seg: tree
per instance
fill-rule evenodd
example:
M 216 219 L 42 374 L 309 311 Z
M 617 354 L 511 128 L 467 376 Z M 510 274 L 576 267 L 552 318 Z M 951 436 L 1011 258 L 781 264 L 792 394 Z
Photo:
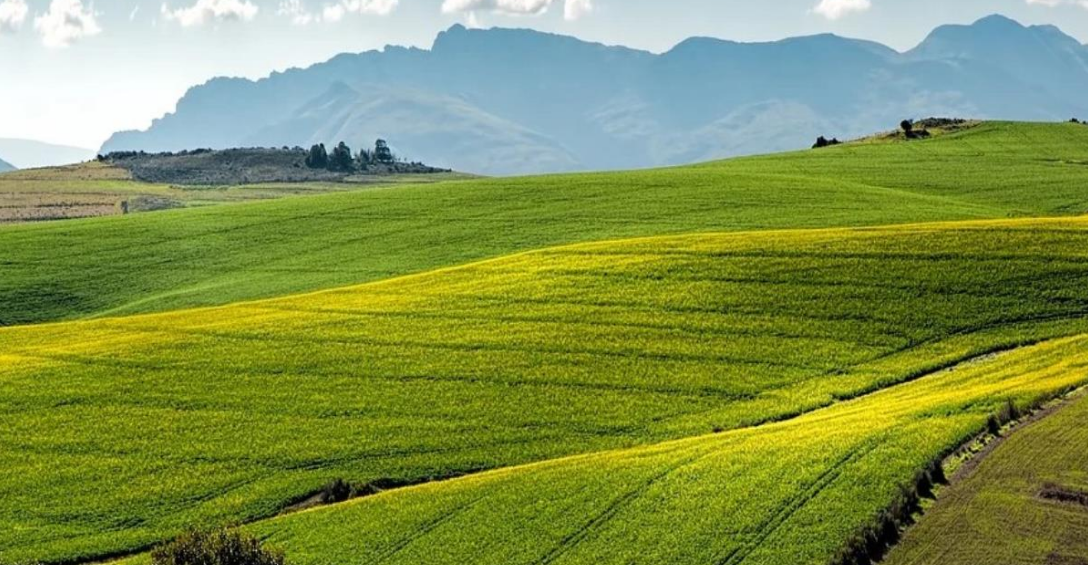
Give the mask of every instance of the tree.
M 307 167 L 314 169 L 322 169 L 327 168 L 329 160 L 324 144 L 318 144 L 312 146 L 305 161 Z
M 328 160 L 328 169 L 335 172 L 351 172 L 354 168 L 354 159 L 350 148 L 344 142 L 340 142 L 337 147 L 334 148 L 332 153 Z
M 262 547 L 260 541 L 255 537 L 239 530 L 222 528 L 210 531 L 191 531 L 181 535 L 174 541 L 158 547 L 152 551 L 151 558 L 152 565 L 284 565 L 285 561 L 283 553 L 277 550 Z
M 361 170 L 367 170 L 369 166 L 373 163 L 372 153 L 366 149 L 361 149 L 356 159 L 357 167 Z
M 901 122 L 900 126 L 903 132 L 909 137 L 913 134 L 914 126 L 913 122 L 908 119 Z
M 375 144 L 375 148 L 373 154 L 373 158 L 376 162 L 387 165 L 395 163 L 395 159 L 390 148 L 385 140 L 378 139 Z

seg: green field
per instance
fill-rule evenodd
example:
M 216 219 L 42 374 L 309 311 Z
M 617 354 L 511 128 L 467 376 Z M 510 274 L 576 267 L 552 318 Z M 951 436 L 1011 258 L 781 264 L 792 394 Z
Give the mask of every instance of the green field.
M 126 314 L 219 304 L 360 283 L 544 247 L 584 241 L 680 233 L 802 227 L 833 227 L 960 219 L 1076 214 L 1088 211 L 1088 128 L 1066 125 L 990 124 L 920 143 L 863 144 L 768 157 L 733 160 L 697 167 L 618 173 L 468 181 L 276 201 L 249 205 L 174 211 L 74 222 L 0 227 L 1 262 L 6 275 L 0 281 L 0 326 L 107 314 Z
M 662 170 L 453 182 L 0 228 L 0 371 L 0 562 L 76 563 L 139 552 L 191 526 L 242 522 L 281 545 L 296 563 L 827 563 L 851 535 L 870 522 L 921 469 L 980 431 L 1009 398 L 1023 407 L 1088 382 L 1088 215 L 1088 129 L 1082 126 L 990 123 L 922 142 L 875 142 Z M 434 482 L 335 506 L 274 517 L 339 477 L 358 484 Z
M 1016 432 L 982 461 L 963 481 L 943 491 L 939 502 L 908 534 L 887 560 L 888 565 L 971 565 L 981 563 L 1056 565 L 1074 565 L 1085 562 L 1088 551 L 1088 448 L 1088 397 L 1082 396 L 1055 413 Z
M 803 413 L 992 352 L 1088 332 L 1088 219 L 937 224 L 861 230 L 811 230 L 669 237 L 593 244 L 536 252 L 434 273 L 291 298 L 211 309 L 0 330 L 0 377 L 7 392 L 0 407 L 0 466 L 10 471 L 0 486 L 8 502 L 0 514 L 0 554 L 12 559 L 90 557 L 143 546 L 192 523 L 268 516 L 338 476 L 364 483 L 376 479 L 419 479 L 743 428 Z
M 620 452 L 603 453 L 389 493 L 336 508 L 313 510 L 260 524 L 252 529 L 289 549 L 296 563 L 328 565 L 352 561 L 389 564 L 516 563 L 624 564 L 637 563 L 709 563 L 777 565 L 830 562 L 846 538 L 890 504 L 906 478 L 980 429 L 1001 398 L 1031 400 L 1088 380 L 1088 337 L 1081 336 L 1021 350 L 991 361 L 929 377 L 783 423 Z M 1011 561 L 963 560 L 967 563 L 1007 563 Z M 1083 557 L 1083 544 L 1069 552 Z M 1077 452 L 1075 443 L 1061 446 Z

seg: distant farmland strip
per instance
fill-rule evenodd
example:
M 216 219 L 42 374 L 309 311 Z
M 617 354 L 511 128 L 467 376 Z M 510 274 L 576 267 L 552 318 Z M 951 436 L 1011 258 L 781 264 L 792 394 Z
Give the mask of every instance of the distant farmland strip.
M 0 561 L 87 559 L 146 546 L 194 522 L 247 521 L 271 516 L 339 477 L 361 485 L 386 478 L 401 483 L 732 430 L 747 438 L 746 427 L 781 420 L 914 379 L 932 383 L 933 373 L 989 353 L 1013 350 L 1079 352 L 1060 338 L 1088 333 L 1088 218 L 932 224 L 888 228 L 708 234 L 607 242 L 544 250 L 400 279 L 282 299 L 163 314 L 0 329 L 0 495 Z M 774 455 L 799 466 L 788 479 L 818 485 L 829 461 L 863 445 L 877 445 L 856 464 L 889 454 L 901 432 L 924 447 L 889 465 L 887 482 L 908 478 L 931 456 L 974 429 L 1003 394 L 1027 399 L 1081 380 L 1077 368 L 1045 354 L 1046 377 L 1008 389 L 972 388 L 973 401 L 946 406 L 923 398 L 872 429 L 807 426 L 798 446 Z M 779 523 L 789 535 L 809 511 L 805 496 L 790 494 L 799 513 L 784 512 L 776 486 L 758 483 L 774 491 L 755 503 L 773 505 L 729 535 L 741 557 L 758 563 L 780 533 L 757 525 Z M 682 466 L 650 490 L 656 492 L 678 474 L 698 484 L 705 467 Z M 720 511 L 691 517 L 734 523 L 725 497 Z M 737 474 L 757 452 L 745 452 L 729 468 Z M 650 477 L 636 464 L 629 479 L 644 482 Z M 820 503 L 841 506 L 847 499 L 831 498 Z M 849 472 L 833 482 L 861 480 Z

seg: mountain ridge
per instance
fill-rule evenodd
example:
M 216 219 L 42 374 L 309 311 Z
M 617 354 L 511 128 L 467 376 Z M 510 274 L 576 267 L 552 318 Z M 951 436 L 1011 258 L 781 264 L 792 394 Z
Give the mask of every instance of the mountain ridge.
M 430 49 L 395 47 L 337 56 L 309 67 L 291 69 L 257 80 L 217 78 L 189 90 L 173 111 L 142 132 L 118 132 L 102 150 L 176 150 L 200 147 L 221 148 L 256 143 L 278 146 L 340 141 L 322 136 L 337 135 L 357 146 L 383 136 L 414 157 L 440 166 L 484 174 L 511 174 L 647 167 L 805 147 L 818 135 L 855 137 L 892 126 L 904 118 L 943 115 L 1042 121 L 1088 114 L 1088 103 L 1075 95 L 1088 88 L 1088 49 L 1053 26 L 1025 26 L 1002 16 L 989 16 L 969 25 L 940 26 L 912 50 L 901 52 L 875 42 L 822 34 L 754 44 L 702 37 L 689 38 L 660 54 L 526 29 L 470 29 L 458 24 L 438 34 Z M 359 96 L 342 98 L 326 114 L 314 113 L 312 104 L 339 83 Z

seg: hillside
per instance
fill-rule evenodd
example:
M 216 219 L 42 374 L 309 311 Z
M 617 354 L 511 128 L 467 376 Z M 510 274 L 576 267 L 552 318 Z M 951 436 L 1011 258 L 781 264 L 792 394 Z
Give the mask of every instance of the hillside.
M 601 453 L 384 494 L 342 506 L 288 516 L 254 526 L 254 530 L 286 548 L 301 565 L 356 559 L 400 564 L 429 563 L 507 563 L 512 558 L 530 562 L 558 560 L 569 564 L 742 563 L 773 565 L 835 562 L 844 543 L 886 509 L 900 503 L 902 489 L 926 466 L 978 430 L 1006 397 L 1026 403 L 1085 381 L 1067 371 L 1068 362 L 1084 362 L 1086 339 L 1082 337 L 1033 347 L 993 362 L 937 374 L 783 423 L 623 451 Z M 1084 556 L 1082 539 L 1073 538 L 1057 555 Z M 359 532 L 382 532 L 356 539 Z
M 1026 403 L 1085 381 L 1083 373 L 1066 369 L 1087 353 L 1088 220 L 1071 219 L 954 223 L 854 230 L 806 230 L 662 237 L 552 249 L 356 287 L 216 309 L 0 329 L 0 379 L 5 389 L 0 489 L 8 502 L 0 510 L 0 559 L 86 559 L 143 547 L 189 524 L 269 517 L 339 476 L 361 485 L 380 480 L 398 483 L 723 432 L 714 437 L 520 469 L 379 498 L 350 507 L 379 510 L 321 520 L 327 513 L 305 514 L 285 542 L 316 563 L 410 545 L 394 557 L 413 563 L 416 550 L 431 553 L 430 563 L 499 562 L 514 553 L 539 559 L 570 544 L 572 562 L 623 561 L 632 554 L 654 562 L 702 562 L 706 552 L 764 563 L 821 562 L 928 463 L 976 431 L 1007 397 Z M 419 527 L 472 501 L 447 527 Z M 303 533 L 330 529 L 344 534 L 311 537 Z M 573 535 L 588 524 L 593 536 Z M 803 415 L 781 425 L 759 425 Z
M 14 166 L 4 160 L 0 159 L 0 173 L 15 170 L 17 169 Z
M 217 79 L 191 89 L 177 104 L 176 112 L 161 117 L 145 132 L 119 132 L 104 144 L 103 151 L 126 150 L 169 151 L 207 147 L 308 145 L 316 140 L 343 139 L 355 147 L 379 137 L 398 140 L 398 150 L 431 165 L 482 174 L 520 174 L 563 171 L 641 168 L 808 147 L 819 134 L 851 139 L 912 117 L 955 115 L 1053 121 L 1088 116 L 1088 102 L 1076 95 L 1088 88 L 1088 48 L 1053 27 L 1027 27 L 997 15 L 968 26 L 941 26 L 913 50 L 903 54 L 875 43 L 825 35 L 751 44 L 692 37 L 662 55 L 525 30 L 452 28 L 438 36 L 429 50 L 388 47 L 382 51 L 342 55 L 305 69 L 294 69 L 259 80 Z
M 145 182 L 196 187 L 286 183 L 295 184 L 381 181 L 399 175 L 437 175 L 452 172 L 401 159 L 384 164 L 374 163 L 361 168 L 355 160 L 357 152 L 349 149 L 352 157 L 349 170 L 335 171 L 325 167 L 311 167 L 307 165 L 308 150 L 300 147 L 266 148 L 261 147 L 218 150 L 201 149 L 174 153 L 111 153 L 100 157 L 101 161 L 128 171 L 134 179 Z
M 0 278 L 0 325 L 6 325 L 219 304 L 360 283 L 553 245 L 603 239 L 707 231 L 849 226 L 1029 215 L 1088 213 L 1088 196 L 1082 189 L 1088 177 L 1088 127 L 1071 124 L 990 124 L 921 142 L 847 145 L 824 150 L 733 160 L 692 167 L 632 172 L 463 181 L 224 207 L 161 212 L 72 223 L 0 227 L 0 246 L 8 252 L 4 278 Z

